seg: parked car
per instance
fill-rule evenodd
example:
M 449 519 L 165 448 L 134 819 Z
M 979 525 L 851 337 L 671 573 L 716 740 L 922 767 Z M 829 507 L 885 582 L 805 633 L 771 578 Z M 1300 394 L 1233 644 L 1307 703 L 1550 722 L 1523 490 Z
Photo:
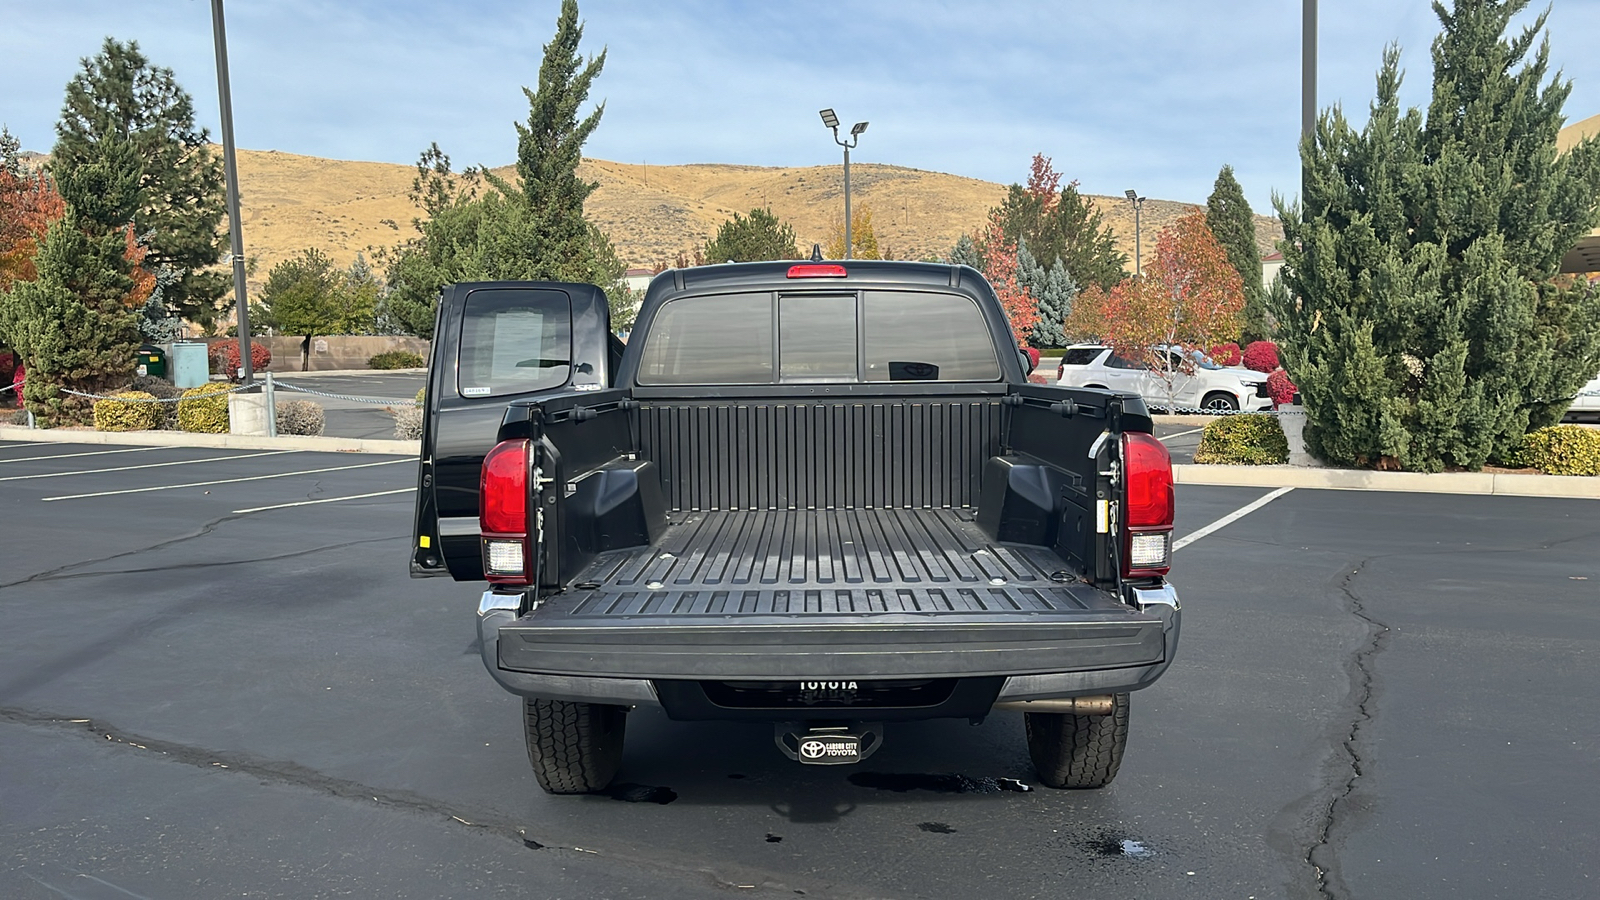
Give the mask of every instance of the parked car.
M 1062 386 L 1103 388 L 1137 394 L 1152 408 L 1166 408 L 1170 402 L 1179 408 L 1196 408 L 1218 411 L 1257 411 L 1271 408 L 1272 402 L 1267 386 L 1267 375 L 1243 368 L 1221 366 L 1199 351 L 1186 351 L 1177 346 L 1160 348 L 1171 356 L 1172 383 L 1169 390 L 1166 372 L 1153 369 L 1146 361 L 1128 359 L 1118 355 L 1108 346 L 1097 344 L 1079 344 L 1066 348 L 1058 371 L 1058 384 Z
M 1600 375 L 1582 387 L 1564 417 L 1564 421 L 1581 422 L 1591 422 L 1600 421 Z

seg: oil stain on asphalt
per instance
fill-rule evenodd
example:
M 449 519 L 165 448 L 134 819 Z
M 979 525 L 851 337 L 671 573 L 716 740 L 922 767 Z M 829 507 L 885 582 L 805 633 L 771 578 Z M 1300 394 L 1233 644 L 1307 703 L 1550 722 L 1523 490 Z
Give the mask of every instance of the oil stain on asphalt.
M 669 804 L 678 799 L 678 795 L 671 787 L 642 785 L 630 783 L 614 784 L 600 793 L 614 800 L 637 803 L 653 803 L 661 805 Z
M 952 834 L 956 833 L 956 829 L 942 822 L 921 822 L 917 827 L 924 832 L 939 834 Z

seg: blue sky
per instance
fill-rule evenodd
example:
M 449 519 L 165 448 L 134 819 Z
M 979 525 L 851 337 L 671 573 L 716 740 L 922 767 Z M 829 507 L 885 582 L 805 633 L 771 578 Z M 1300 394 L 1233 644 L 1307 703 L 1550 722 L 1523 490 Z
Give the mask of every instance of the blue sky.
M 1267 212 L 1271 191 L 1293 193 L 1297 177 L 1301 3 L 1296 0 L 1126 0 L 1122 2 L 778 2 L 585 0 L 586 51 L 610 50 L 592 99 L 606 101 L 605 119 L 585 150 L 592 157 L 657 164 L 705 162 L 793 166 L 833 163 L 839 156 L 816 112 L 832 106 L 846 122 L 871 121 L 854 160 L 898 164 L 1003 182 L 1022 181 L 1035 151 L 1054 157 L 1056 168 L 1094 193 L 1117 194 L 1130 186 L 1151 197 L 1202 202 L 1221 164 L 1233 164 L 1256 211 Z M 515 122 L 527 114 L 521 86 L 535 83 L 542 45 L 552 33 L 558 0 L 469 0 L 447 4 L 397 0 L 232 0 L 227 10 L 236 132 L 241 146 L 339 158 L 409 163 L 434 140 L 459 164 L 512 162 Z M 48 150 L 66 82 L 107 35 L 137 40 L 153 62 L 173 68 L 215 137 L 218 120 L 209 6 L 207 1 L 0 0 L 0 118 L 28 149 Z M 1430 73 L 1428 49 L 1438 25 L 1427 3 L 1407 0 L 1339 0 L 1321 3 L 1319 99 L 1364 120 L 1382 48 L 1392 40 L 1403 46 L 1407 101 L 1425 105 Z M 1591 51 L 1600 27 L 1600 0 L 1557 0 L 1550 17 L 1553 63 L 1575 82 L 1566 110 L 1570 122 L 1600 113 L 1600 57 Z

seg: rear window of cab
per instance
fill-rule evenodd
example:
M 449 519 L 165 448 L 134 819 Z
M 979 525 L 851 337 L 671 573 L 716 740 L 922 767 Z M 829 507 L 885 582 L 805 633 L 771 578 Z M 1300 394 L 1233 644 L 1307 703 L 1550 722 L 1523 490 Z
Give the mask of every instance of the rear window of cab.
M 663 305 L 649 328 L 636 379 L 640 385 L 673 385 L 888 382 L 909 381 L 964 382 L 1000 380 L 1001 372 L 989 330 L 977 303 L 965 295 L 927 291 L 869 290 L 829 292 L 747 292 L 677 298 Z

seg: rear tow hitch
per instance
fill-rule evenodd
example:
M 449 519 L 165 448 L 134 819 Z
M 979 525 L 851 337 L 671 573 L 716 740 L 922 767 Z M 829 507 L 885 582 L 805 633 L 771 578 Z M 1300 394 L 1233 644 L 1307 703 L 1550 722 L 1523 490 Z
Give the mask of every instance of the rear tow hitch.
M 881 723 L 866 723 L 853 722 L 841 724 L 802 723 L 777 723 L 774 732 L 775 743 L 788 758 L 808 765 L 837 765 L 858 763 L 872 755 L 882 744 L 883 727 Z

